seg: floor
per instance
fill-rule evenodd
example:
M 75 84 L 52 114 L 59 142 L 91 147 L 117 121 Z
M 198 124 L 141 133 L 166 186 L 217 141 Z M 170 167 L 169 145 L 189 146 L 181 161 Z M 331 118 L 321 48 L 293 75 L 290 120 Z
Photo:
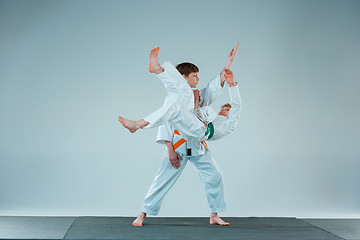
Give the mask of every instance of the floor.
M 224 220 L 229 221 L 232 225 L 224 227 L 212 225 L 208 225 L 208 218 L 190 217 L 184 218 L 176 217 L 170 218 L 158 217 L 148 218 L 143 227 L 132 227 L 131 224 L 134 218 L 130 217 L 29 217 L 7 216 L 0 216 L 0 239 L 126 239 L 130 240 L 141 239 L 220 239 L 224 240 L 228 239 L 265 240 L 288 240 L 292 239 L 297 240 L 339 240 L 343 239 L 350 240 L 360 240 L 360 219 L 308 219 L 286 218 L 257 218 L 253 217 L 245 218 L 224 218 Z
M 343 238 L 347 240 L 360 240 L 360 219 L 302 219 L 306 222 L 316 226 Z

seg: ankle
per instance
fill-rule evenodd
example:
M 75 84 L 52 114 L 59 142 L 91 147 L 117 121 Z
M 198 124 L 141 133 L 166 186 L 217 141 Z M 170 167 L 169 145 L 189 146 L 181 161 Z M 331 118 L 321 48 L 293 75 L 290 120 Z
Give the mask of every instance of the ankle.
M 143 128 L 145 127 L 150 123 L 148 122 L 143 119 L 142 119 L 138 121 L 137 120 L 137 124 L 138 128 Z M 144 213 L 145 215 L 147 214 L 145 213 Z
M 155 70 L 154 68 L 154 72 L 155 74 L 159 74 L 165 71 L 164 70 L 159 64 L 158 66 Z

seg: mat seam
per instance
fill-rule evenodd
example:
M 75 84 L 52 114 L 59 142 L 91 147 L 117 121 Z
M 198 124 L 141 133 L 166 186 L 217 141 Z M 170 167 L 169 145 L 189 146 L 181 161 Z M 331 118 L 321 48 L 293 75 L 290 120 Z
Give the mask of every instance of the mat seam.
M 77 216 L 72 223 L 67 231 L 62 239 L 64 240 L 65 239 L 67 235 L 74 223 L 78 218 Z
M 331 232 L 330 232 L 327 230 L 314 225 L 305 221 L 301 219 L 298 219 L 313 226 L 316 228 L 320 229 L 330 234 L 340 238 L 340 239 L 345 240 L 346 240 L 346 239 L 335 234 Z

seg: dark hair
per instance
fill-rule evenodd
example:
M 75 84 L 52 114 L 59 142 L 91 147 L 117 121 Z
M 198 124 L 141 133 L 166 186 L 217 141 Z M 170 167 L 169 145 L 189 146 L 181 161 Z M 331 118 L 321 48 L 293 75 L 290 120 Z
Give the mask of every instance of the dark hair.
M 186 75 L 184 76 L 188 77 L 190 73 L 195 72 L 199 72 L 199 70 L 197 66 L 193 64 L 188 62 L 183 62 L 185 63 L 181 63 L 176 66 L 176 68 L 180 73 L 182 75 Z
M 226 107 L 230 107 L 231 108 L 232 107 L 231 104 L 227 103 L 223 105 L 222 104 L 221 108 Z

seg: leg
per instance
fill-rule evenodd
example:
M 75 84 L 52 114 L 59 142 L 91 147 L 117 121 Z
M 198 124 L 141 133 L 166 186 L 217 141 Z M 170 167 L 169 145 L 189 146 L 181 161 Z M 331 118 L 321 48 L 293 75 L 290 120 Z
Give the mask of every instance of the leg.
M 140 213 L 137 219 L 134 220 L 135 226 L 142 226 L 143 221 L 145 220 L 146 214 L 157 215 L 161 205 L 162 199 L 175 183 L 185 167 L 188 159 L 184 156 L 180 156 L 183 158 L 180 162 L 180 168 L 177 169 L 171 166 L 168 156 L 167 151 L 164 155 L 161 165 L 155 178 L 147 193 Z
M 150 128 L 157 127 L 164 124 L 168 122 L 176 129 L 181 132 L 181 133 L 187 140 L 192 141 L 201 141 L 205 139 L 206 126 L 192 113 L 187 110 L 184 106 L 177 104 L 171 104 L 167 106 L 164 106 L 148 116 L 144 118 L 144 121 L 151 123 L 143 128 Z
M 175 96 L 176 99 L 181 101 L 185 101 L 187 106 L 192 101 L 194 101 L 193 93 L 190 86 L 188 84 L 186 80 L 179 72 L 170 62 L 167 61 L 163 63 L 162 67 L 164 70 L 163 72 L 157 75 L 157 76 L 163 83 L 169 96 Z
M 205 155 L 191 157 L 190 161 L 194 164 L 198 171 L 200 178 L 204 184 L 207 198 L 211 211 L 210 220 L 210 224 L 228 225 L 230 224 L 225 222 L 216 214 L 219 212 L 223 212 L 226 210 L 226 206 L 224 197 L 223 182 L 222 174 L 212 156 L 210 151 L 206 151 Z
M 158 59 L 159 47 L 151 50 L 149 57 L 149 72 L 157 74 L 157 75 L 162 81 L 163 82 L 168 93 L 168 95 L 175 95 L 179 96 L 179 94 L 184 94 L 184 92 L 191 93 L 191 89 L 186 80 L 170 62 L 166 61 L 163 65 L 164 66 L 160 66 Z M 185 89 L 187 91 L 182 91 Z
M 178 104 L 171 104 L 162 107 L 143 119 L 136 121 L 129 120 L 119 116 L 120 123 L 132 133 L 136 131 L 141 128 L 152 128 L 160 126 L 168 122 L 176 129 L 180 131 L 188 140 L 193 141 L 202 141 L 205 137 L 206 127 L 194 114 L 190 112 L 182 106 Z

